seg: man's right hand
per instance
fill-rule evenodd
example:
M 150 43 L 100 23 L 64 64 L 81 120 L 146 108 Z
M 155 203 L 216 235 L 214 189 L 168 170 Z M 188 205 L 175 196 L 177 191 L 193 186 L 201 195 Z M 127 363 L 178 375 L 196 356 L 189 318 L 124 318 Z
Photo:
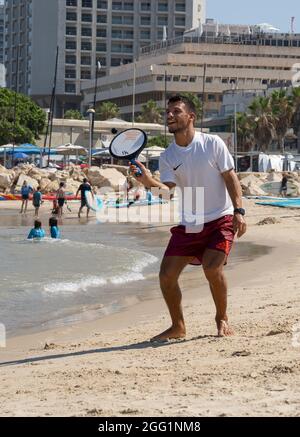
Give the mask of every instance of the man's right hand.
M 151 174 L 149 174 L 149 172 L 146 168 L 140 161 L 136 161 L 138 165 L 138 166 L 131 163 L 130 164 L 130 172 L 131 174 L 138 182 L 143 184 L 146 188 L 151 188 L 152 184 L 153 183 Z M 136 175 L 136 174 L 139 170 L 143 173 L 140 175 Z

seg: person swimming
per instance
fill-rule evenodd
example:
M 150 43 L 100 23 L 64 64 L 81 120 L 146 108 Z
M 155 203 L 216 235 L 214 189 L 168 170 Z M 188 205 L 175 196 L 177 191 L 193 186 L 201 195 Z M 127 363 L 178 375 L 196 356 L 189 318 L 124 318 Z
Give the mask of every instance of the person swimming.
M 56 217 L 50 217 L 49 222 L 50 232 L 51 238 L 58 239 L 60 238 L 60 231 L 57 225 L 58 223 Z
M 27 239 L 41 239 L 45 237 L 45 232 L 43 228 L 42 230 L 42 225 L 41 221 L 37 220 L 35 220 L 34 223 L 34 229 L 33 227 L 28 235 Z

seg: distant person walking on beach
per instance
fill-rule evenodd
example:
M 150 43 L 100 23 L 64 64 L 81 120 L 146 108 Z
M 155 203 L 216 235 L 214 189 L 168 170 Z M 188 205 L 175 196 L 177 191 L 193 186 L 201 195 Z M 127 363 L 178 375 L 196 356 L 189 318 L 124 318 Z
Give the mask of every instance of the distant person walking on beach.
M 38 217 L 39 211 L 40 205 L 41 207 L 42 199 L 42 194 L 40 190 L 40 189 L 39 185 L 35 191 L 34 190 L 33 197 L 33 205 L 35 209 L 35 217 Z
M 283 174 L 282 177 L 280 191 L 280 195 L 283 197 L 287 197 L 287 184 L 288 180 L 285 174 Z
M 216 309 L 216 314 L 215 318 L 218 336 L 228 336 L 234 334 L 228 323 L 227 308 L 227 285 L 223 269 L 230 251 L 235 233 L 240 238 L 246 231 L 246 224 L 244 220 L 245 211 L 242 207 L 242 195 L 239 181 L 234 170 L 234 162 L 224 142 L 218 136 L 205 134 L 195 131 L 194 125 L 196 117 L 196 111 L 192 102 L 184 96 L 179 95 L 169 98 L 167 112 L 167 121 L 169 132 L 174 134 L 174 142 L 160 155 L 160 172 L 161 182 L 156 181 L 141 163 L 142 175 L 136 178 L 147 188 L 156 187 L 161 188 L 164 197 L 169 195 L 169 190 L 173 190 L 176 186 L 180 188 L 182 195 L 181 225 L 171 228 L 171 237 L 160 268 L 160 286 L 171 316 L 172 324 L 170 328 L 151 339 L 158 342 L 167 340 L 184 338 L 186 334 L 182 305 L 182 296 L 178 281 L 180 274 L 188 264 L 198 265 L 202 264 L 205 275 L 208 281 Z M 204 207 L 196 209 L 195 202 L 191 202 L 185 187 L 194 190 L 199 187 L 204 189 Z M 133 164 L 131 168 L 133 174 L 137 169 Z
M 21 186 L 21 191 L 22 203 L 20 213 L 26 213 L 27 211 L 28 202 L 30 193 L 33 191 L 32 187 L 26 183 L 28 182 L 26 181 L 24 181 L 22 187 Z
M 58 204 L 58 217 L 62 217 L 63 211 L 63 207 L 65 203 L 65 193 L 64 182 L 60 182 L 58 191 L 57 192 L 56 196 Z
M 78 217 L 80 218 L 83 207 L 87 207 L 87 216 L 88 218 L 89 214 L 90 209 L 87 203 L 85 194 L 88 190 L 89 191 L 91 192 L 93 197 L 94 197 L 93 190 L 92 192 L 91 186 L 88 182 L 86 178 L 85 179 L 84 177 L 83 182 L 79 187 L 76 194 L 76 198 L 78 195 L 80 191 L 81 195 L 81 205 L 78 212 Z
M 45 232 L 43 228 L 42 230 L 42 225 L 41 221 L 37 220 L 35 220 L 34 223 L 34 228 L 32 228 L 27 238 L 30 239 L 41 239 L 45 237 Z

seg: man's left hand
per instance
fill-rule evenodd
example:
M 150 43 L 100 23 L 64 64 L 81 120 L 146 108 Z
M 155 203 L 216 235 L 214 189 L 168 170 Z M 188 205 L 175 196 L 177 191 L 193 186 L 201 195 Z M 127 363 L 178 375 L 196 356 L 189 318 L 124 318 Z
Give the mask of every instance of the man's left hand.
M 240 238 L 246 232 L 247 226 L 245 221 L 243 215 L 239 214 L 234 214 L 233 219 L 233 228 L 235 233 L 237 233 L 237 237 Z

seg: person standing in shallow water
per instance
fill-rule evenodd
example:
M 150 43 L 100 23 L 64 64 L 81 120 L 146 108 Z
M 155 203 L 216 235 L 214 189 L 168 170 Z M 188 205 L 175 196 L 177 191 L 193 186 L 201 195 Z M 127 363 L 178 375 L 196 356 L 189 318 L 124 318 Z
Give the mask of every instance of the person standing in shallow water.
M 28 202 L 30 193 L 33 191 L 32 187 L 26 183 L 28 182 L 26 181 L 24 181 L 22 187 L 21 186 L 21 191 L 22 203 L 20 213 L 26 213 L 27 211 Z
M 78 189 L 75 197 L 77 197 L 80 191 L 81 195 L 81 205 L 78 212 L 78 218 L 80 218 L 82 209 L 85 207 L 87 208 L 87 217 L 88 219 L 90 209 L 87 203 L 85 194 L 87 191 L 91 191 L 93 198 L 94 196 L 94 195 L 92 191 L 91 186 L 88 182 L 86 178 L 85 179 L 84 177 L 83 182 L 79 187 Z
M 174 134 L 174 142 L 160 155 L 160 171 L 161 183 L 155 180 L 141 163 L 138 163 L 142 171 L 142 175 L 135 178 L 147 188 L 156 187 L 161 189 L 162 196 L 169 197 L 169 190 L 179 187 L 184 194 L 184 187 L 204 188 L 204 209 L 201 213 L 202 225 L 200 231 L 198 223 L 194 226 L 187 218 L 189 212 L 184 201 L 182 201 L 182 217 L 181 224 L 171 229 L 171 238 L 162 261 L 159 275 L 161 289 L 171 317 L 171 327 L 151 339 L 158 342 L 174 339 L 183 339 L 186 335 L 186 330 L 182 306 L 182 295 L 178 280 L 183 269 L 189 264 L 202 266 L 210 288 L 216 309 L 215 318 L 218 336 L 227 336 L 232 335 L 233 331 L 229 325 L 227 311 L 227 284 L 223 267 L 226 263 L 236 233 L 239 238 L 246 232 L 246 224 L 244 218 L 245 211 L 242 207 L 242 196 L 240 184 L 235 172 L 233 159 L 223 141 L 217 136 L 196 132 L 194 127 L 196 110 L 192 102 L 184 96 L 178 95 L 169 99 L 167 110 L 167 121 L 169 132 Z M 133 174 L 137 171 L 137 167 L 131 164 L 131 170 Z

